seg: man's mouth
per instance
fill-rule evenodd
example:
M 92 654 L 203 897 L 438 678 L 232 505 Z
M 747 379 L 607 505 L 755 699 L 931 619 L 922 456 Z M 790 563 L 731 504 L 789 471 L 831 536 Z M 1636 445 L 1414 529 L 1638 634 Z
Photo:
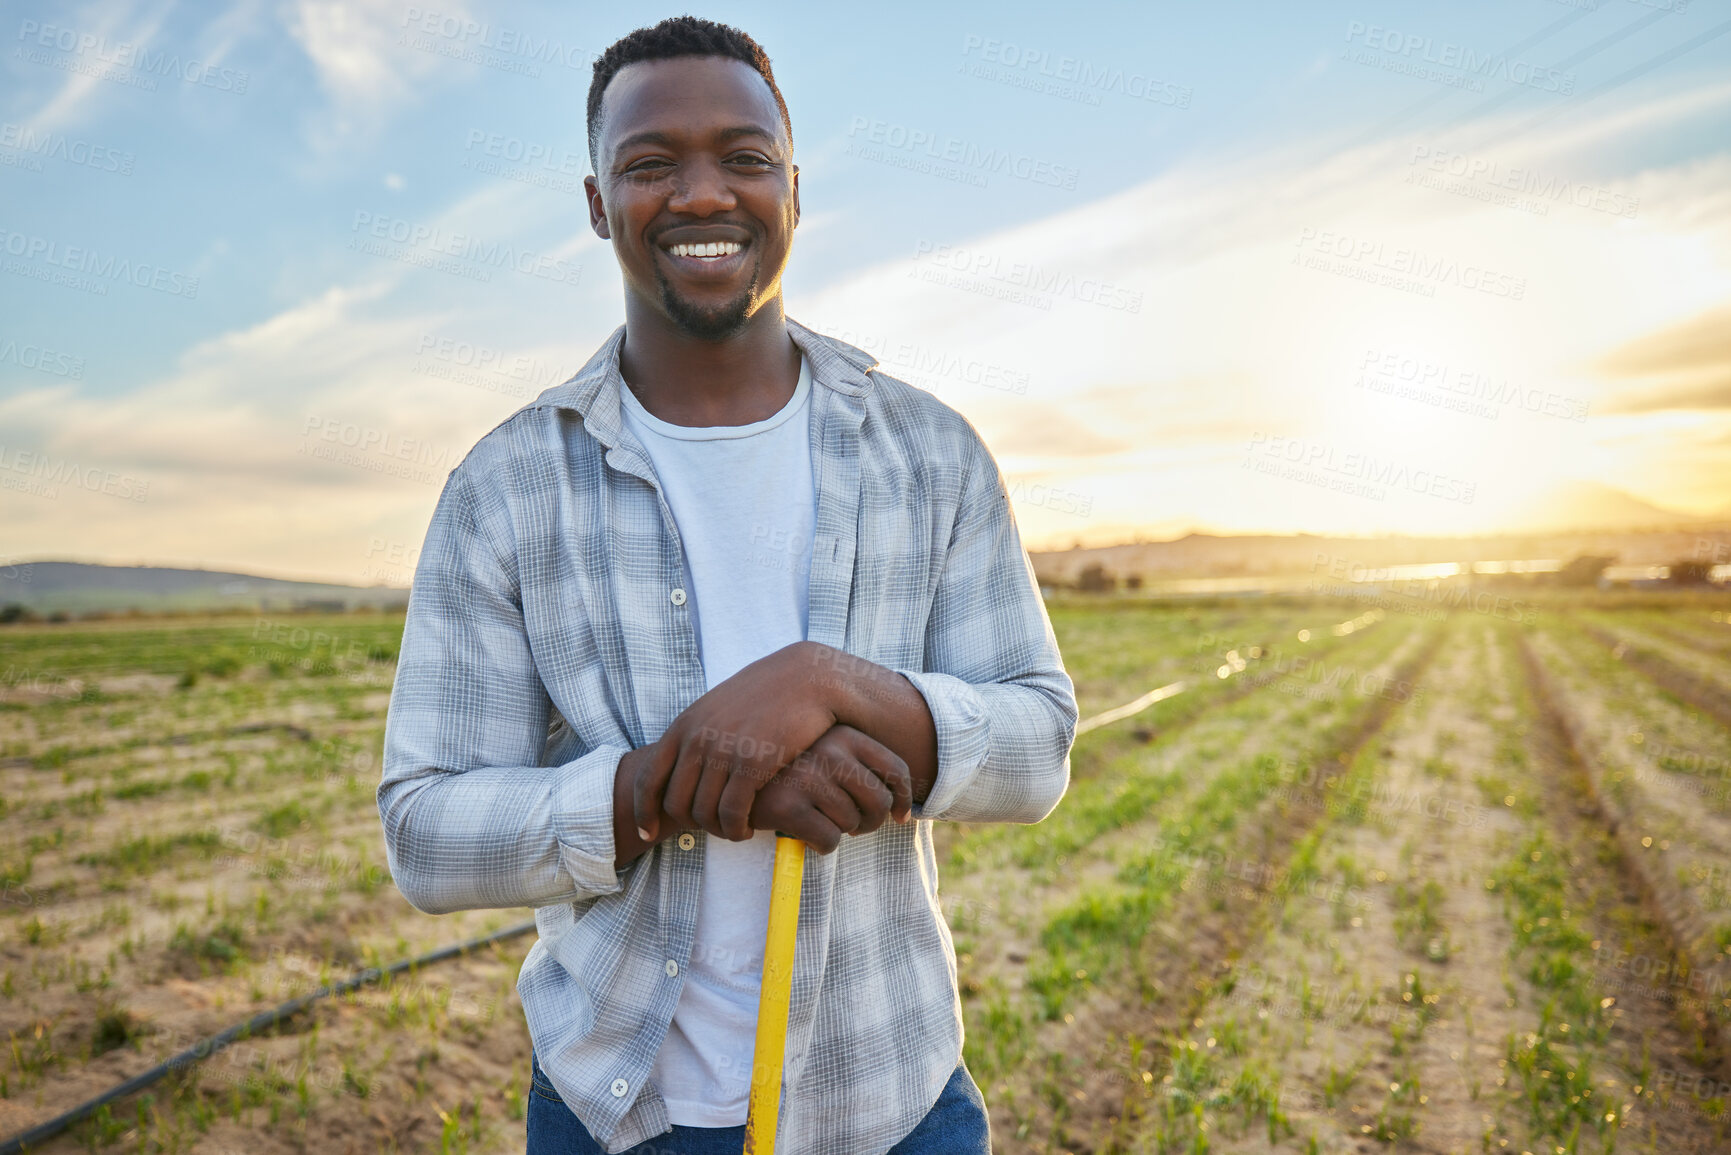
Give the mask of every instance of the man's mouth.
M 664 247 L 664 251 L 675 257 L 689 258 L 710 262 L 718 261 L 741 252 L 745 246 L 741 243 L 730 241 L 676 244 Z

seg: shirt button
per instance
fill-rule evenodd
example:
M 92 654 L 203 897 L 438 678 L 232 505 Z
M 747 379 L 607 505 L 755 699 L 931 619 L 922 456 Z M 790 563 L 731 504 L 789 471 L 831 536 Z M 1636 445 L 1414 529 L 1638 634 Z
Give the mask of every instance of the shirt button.
M 668 977 L 673 977 L 677 976 L 679 968 L 675 960 L 670 959 L 666 961 L 664 969 Z
M 614 1097 L 623 1097 L 628 1091 L 628 1084 L 622 1077 L 614 1080 L 611 1086 L 611 1092 Z
M 681 606 L 685 604 L 687 598 L 686 591 L 681 588 L 674 588 L 670 594 L 670 601 L 676 606 Z
M 678 845 L 681 850 L 692 850 L 695 844 L 695 839 L 693 835 L 689 833 L 681 833 L 678 838 Z

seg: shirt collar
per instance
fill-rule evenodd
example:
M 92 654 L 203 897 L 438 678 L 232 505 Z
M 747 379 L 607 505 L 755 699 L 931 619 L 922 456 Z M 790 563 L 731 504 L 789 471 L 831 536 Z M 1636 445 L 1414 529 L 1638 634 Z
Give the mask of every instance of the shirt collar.
M 545 390 L 527 408 L 550 407 L 574 410 L 581 415 L 587 430 L 609 449 L 618 444 L 623 426 L 620 397 L 625 385 L 618 364 L 626 329 L 622 324 L 569 381 Z M 872 389 L 871 371 L 878 365 L 877 359 L 862 349 L 811 329 L 789 318 L 786 323 L 790 337 L 809 362 L 813 384 L 850 397 L 863 397 Z

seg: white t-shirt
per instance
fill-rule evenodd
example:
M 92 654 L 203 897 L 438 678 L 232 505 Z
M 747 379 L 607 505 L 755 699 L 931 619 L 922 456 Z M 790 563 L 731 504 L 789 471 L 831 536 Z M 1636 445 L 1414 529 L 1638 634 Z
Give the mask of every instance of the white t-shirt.
M 628 389 L 621 392 L 624 422 L 646 448 L 681 535 L 687 568 L 688 609 L 694 614 L 706 686 L 714 687 L 750 663 L 806 636 L 811 545 L 815 522 L 815 495 L 809 444 L 811 394 L 810 369 L 802 356 L 796 392 L 779 412 L 761 421 L 742 426 L 686 427 L 667 423 L 651 415 Z M 761 830 L 746 843 L 707 838 L 694 942 L 679 1001 L 652 1073 L 675 1126 L 734 1127 L 746 1120 L 776 834 Z

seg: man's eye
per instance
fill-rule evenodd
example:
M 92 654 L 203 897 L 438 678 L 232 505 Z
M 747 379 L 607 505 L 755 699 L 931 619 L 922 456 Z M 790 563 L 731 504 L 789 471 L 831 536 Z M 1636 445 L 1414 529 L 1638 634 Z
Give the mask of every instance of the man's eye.
M 736 154 L 728 159 L 732 163 L 750 166 L 767 167 L 772 163 L 767 158 L 757 154 Z

